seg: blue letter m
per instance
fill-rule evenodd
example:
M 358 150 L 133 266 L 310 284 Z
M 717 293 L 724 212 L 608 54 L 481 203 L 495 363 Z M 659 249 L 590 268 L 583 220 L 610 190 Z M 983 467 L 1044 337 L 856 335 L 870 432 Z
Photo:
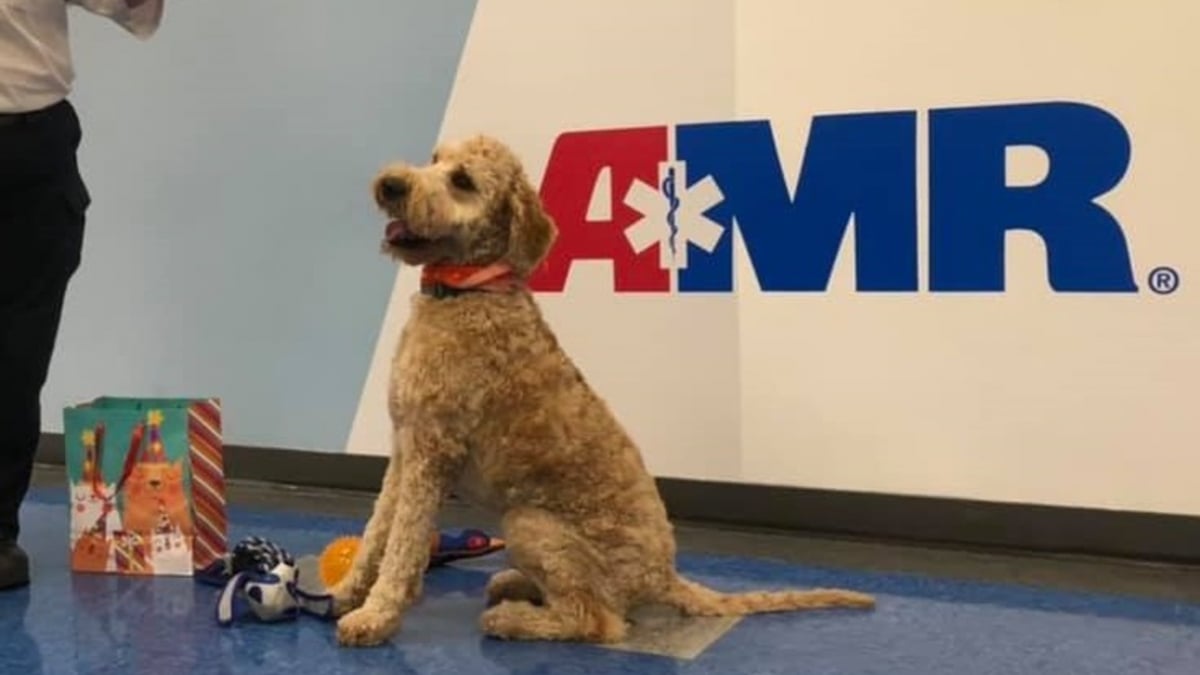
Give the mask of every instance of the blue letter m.
M 693 255 L 687 268 L 679 272 L 679 291 L 724 291 L 732 289 L 732 235 L 735 222 L 763 291 L 823 291 L 827 286 L 850 219 L 854 217 L 856 277 L 858 291 L 916 291 L 918 280 L 916 205 L 915 113 L 907 111 L 818 117 L 813 120 L 794 200 L 783 177 L 770 123 L 764 121 L 687 125 L 677 127 L 677 156 L 687 163 L 689 180 L 697 181 L 711 174 L 724 195 L 724 201 L 706 214 L 724 226 L 727 232 L 712 255 Z

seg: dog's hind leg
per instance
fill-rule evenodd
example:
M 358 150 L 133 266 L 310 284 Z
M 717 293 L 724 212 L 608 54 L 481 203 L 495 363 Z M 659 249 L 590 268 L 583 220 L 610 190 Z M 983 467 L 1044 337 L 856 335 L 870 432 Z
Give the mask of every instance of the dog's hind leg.
M 488 607 L 494 606 L 505 600 L 516 601 L 524 601 L 536 605 L 544 604 L 541 591 L 535 583 L 522 572 L 516 569 L 510 568 L 501 571 L 493 575 L 488 582 L 486 593 Z
M 400 493 L 399 484 L 399 458 L 394 455 L 389 462 L 371 515 L 365 527 L 352 565 L 342 580 L 331 591 L 334 602 L 334 613 L 339 616 L 360 606 L 366 598 L 371 587 L 375 582 Z
M 590 542 L 579 536 L 555 516 L 539 509 L 517 508 L 505 515 L 503 529 L 510 557 L 518 571 L 541 592 L 542 602 L 539 606 L 527 600 L 504 599 L 483 613 L 480 623 L 485 634 L 498 638 L 516 640 L 551 640 L 608 643 L 620 641 L 625 636 L 627 627 L 623 617 L 614 609 L 603 588 L 605 578 L 601 559 Z M 513 574 L 501 573 L 495 584 L 513 584 L 510 588 L 528 590 Z

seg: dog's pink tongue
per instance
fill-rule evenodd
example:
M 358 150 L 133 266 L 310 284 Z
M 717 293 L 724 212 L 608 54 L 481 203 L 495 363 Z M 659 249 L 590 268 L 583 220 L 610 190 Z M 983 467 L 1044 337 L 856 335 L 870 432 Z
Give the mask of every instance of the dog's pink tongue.
M 407 226 L 402 220 L 393 220 L 387 224 L 385 235 L 388 241 L 394 242 L 404 238 L 407 233 Z

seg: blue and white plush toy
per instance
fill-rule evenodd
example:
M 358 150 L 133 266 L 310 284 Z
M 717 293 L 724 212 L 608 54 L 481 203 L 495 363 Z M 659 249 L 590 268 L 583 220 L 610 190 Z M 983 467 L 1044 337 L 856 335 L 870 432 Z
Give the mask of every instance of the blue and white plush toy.
M 221 626 L 229 626 L 239 618 L 250 616 L 264 622 L 276 622 L 296 619 L 303 612 L 322 619 L 333 619 L 333 605 L 331 596 L 326 593 L 316 577 L 315 566 L 309 565 L 305 576 L 313 576 L 314 580 L 304 579 L 306 588 L 301 585 L 301 571 L 292 555 L 279 545 L 259 537 L 248 537 L 239 542 L 229 554 L 196 573 L 196 579 L 200 582 L 224 587 L 216 605 L 216 619 Z
M 332 598 L 323 579 L 321 558 L 309 555 L 296 560 L 285 548 L 260 537 L 247 537 L 239 542 L 232 551 L 194 574 L 196 581 L 223 588 L 216 607 L 216 619 L 221 626 L 229 626 L 241 617 L 252 617 L 264 622 L 276 622 L 293 620 L 303 613 L 327 620 L 334 618 Z M 504 542 L 480 530 L 470 529 L 459 532 L 438 532 L 433 535 L 429 568 L 439 567 L 457 560 L 485 556 L 504 549 Z M 344 566 L 344 556 L 357 545 L 357 538 L 343 538 L 340 542 L 349 543 L 350 548 L 331 546 L 322 557 L 326 557 L 334 548 L 336 566 Z

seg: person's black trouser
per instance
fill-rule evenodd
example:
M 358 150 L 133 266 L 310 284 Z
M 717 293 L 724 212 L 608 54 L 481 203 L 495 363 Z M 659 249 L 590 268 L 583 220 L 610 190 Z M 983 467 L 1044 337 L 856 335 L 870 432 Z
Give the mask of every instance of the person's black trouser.
M 80 264 L 85 215 L 90 200 L 75 157 L 80 138 L 80 123 L 72 106 L 65 102 L 30 115 L 0 115 L 0 542 L 16 539 L 19 533 L 19 511 L 30 484 L 33 462 L 41 431 L 41 396 L 55 344 L 68 282 Z

